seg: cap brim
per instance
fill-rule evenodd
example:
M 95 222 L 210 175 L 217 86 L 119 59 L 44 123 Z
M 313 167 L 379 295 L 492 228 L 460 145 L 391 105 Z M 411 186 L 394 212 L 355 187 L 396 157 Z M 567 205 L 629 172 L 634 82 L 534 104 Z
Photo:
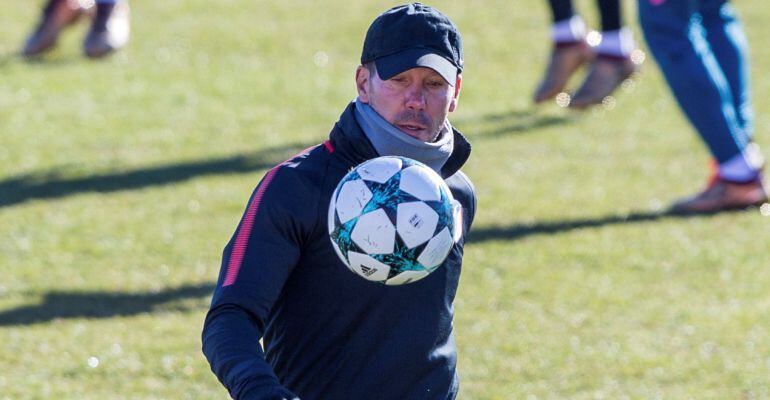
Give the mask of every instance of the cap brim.
M 425 67 L 433 69 L 443 77 L 450 85 L 454 86 L 458 70 L 449 60 L 439 55 L 434 53 L 429 49 L 421 49 L 410 49 L 380 58 L 374 60 L 380 79 L 385 80 L 389 79 L 398 74 L 407 70 L 418 67 Z

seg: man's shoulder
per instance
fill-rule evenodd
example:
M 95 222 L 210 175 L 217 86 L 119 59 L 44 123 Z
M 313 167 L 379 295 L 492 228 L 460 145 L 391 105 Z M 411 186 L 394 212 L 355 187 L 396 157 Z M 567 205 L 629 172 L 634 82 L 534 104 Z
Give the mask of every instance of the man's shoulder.
M 324 142 L 307 148 L 294 155 L 272 168 L 270 171 L 275 171 L 276 179 L 285 180 L 305 180 L 316 181 L 323 177 L 326 173 L 327 166 L 331 159 L 331 153 L 327 144 Z
M 319 166 L 329 162 L 331 152 L 327 141 L 310 146 L 301 151 L 298 152 L 281 163 L 276 166 L 276 168 L 283 167 L 299 171 L 317 171 Z
M 476 194 L 475 187 L 469 177 L 462 171 L 458 170 L 455 174 L 445 179 L 445 181 L 449 187 L 452 192 L 458 192 L 471 197 L 475 198 Z
M 330 160 L 329 153 L 322 143 L 307 148 L 276 165 L 267 171 L 256 189 L 256 193 L 266 201 L 278 204 L 282 207 L 291 207 L 300 204 L 308 205 L 308 201 L 318 197 L 325 185 L 327 166 Z
M 461 171 L 457 171 L 457 172 L 445 180 L 451 191 L 453 196 L 462 206 L 465 210 L 465 217 L 468 222 L 466 229 L 466 232 L 470 227 L 470 225 L 475 217 L 477 201 L 475 187 L 467 175 Z

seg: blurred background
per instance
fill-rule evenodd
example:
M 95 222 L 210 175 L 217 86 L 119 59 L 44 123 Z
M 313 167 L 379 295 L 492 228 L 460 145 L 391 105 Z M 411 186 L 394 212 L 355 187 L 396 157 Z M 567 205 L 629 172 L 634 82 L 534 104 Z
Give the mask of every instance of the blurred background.
M 324 138 L 355 91 L 354 74 L 366 29 L 377 14 L 398 1 L 269 1 L 131 0 L 131 40 L 125 48 L 99 61 L 82 57 L 81 40 L 89 26 L 83 22 L 64 32 L 56 50 L 42 58 L 28 61 L 17 54 L 39 16 L 41 1 L 15 2 L 0 14 L 0 360 L 0 399 L 71 398 L 223 398 L 226 394 L 200 353 L 200 331 L 218 272 L 222 250 L 239 221 L 249 195 L 267 169 Z M 623 85 L 612 101 L 579 113 L 550 103 L 534 108 L 530 99 L 550 53 L 548 9 L 544 0 L 498 1 L 432 1 L 456 22 L 463 35 L 466 65 L 458 111 L 450 118 L 475 146 L 465 171 L 475 181 L 480 204 L 466 254 L 455 311 L 462 399 L 770 398 L 770 296 L 769 210 L 678 218 L 660 212 L 669 202 L 706 184 L 708 153 L 680 111 L 649 54 L 638 78 Z M 770 158 L 770 89 L 769 6 L 761 0 L 735 2 L 750 39 L 757 141 Z M 637 27 L 635 1 L 623 1 L 623 13 L 643 51 L 647 51 Z M 575 1 L 590 26 L 599 25 L 593 0 Z

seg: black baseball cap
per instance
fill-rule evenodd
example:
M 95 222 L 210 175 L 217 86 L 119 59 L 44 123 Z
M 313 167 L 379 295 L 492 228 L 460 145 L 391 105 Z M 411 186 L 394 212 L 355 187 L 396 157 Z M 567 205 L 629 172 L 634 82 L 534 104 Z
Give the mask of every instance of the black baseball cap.
M 380 79 L 386 80 L 406 70 L 417 67 L 427 67 L 436 71 L 451 85 L 455 84 L 456 76 L 463 69 L 463 55 L 461 38 L 458 29 L 448 17 L 434 8 L 417 2 L 392 8 L 379 15 L 372 23 L 367 32 L 361 57 L 362 64 L 374 61 Z

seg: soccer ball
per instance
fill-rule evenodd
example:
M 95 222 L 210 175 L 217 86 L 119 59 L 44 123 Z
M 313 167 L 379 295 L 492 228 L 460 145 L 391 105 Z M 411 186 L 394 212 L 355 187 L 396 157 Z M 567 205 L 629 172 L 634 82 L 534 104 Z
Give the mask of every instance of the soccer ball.
M 351 271 L 368 280 L 390 285 L 401 285 L 424 278 L 440 266 L 446 258 L 459 235 L 459 203 L 454 200 L 446 184 L 437 173 L 422 163 L 405 157 L 385 156 L 366 161 L 347 173 L 338 184 L 332 196 L 328 212 L 328 228 L 332 244 L 341 260 Z

